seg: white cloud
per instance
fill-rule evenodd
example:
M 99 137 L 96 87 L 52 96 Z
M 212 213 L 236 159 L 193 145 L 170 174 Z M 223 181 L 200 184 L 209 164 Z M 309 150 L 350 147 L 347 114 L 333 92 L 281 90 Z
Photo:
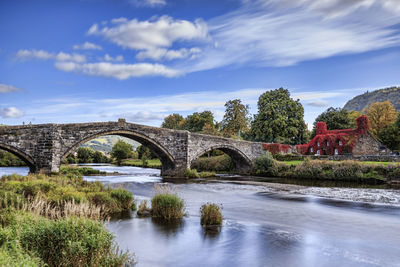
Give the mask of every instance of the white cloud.
M 300 62 L 345 54 L 358 53 L 400 45 L 400 35 L 394 26 L 400 24 L 400 17 L 398 12 L 390 9 L 400 9 L 398 0 L 362 0 L 358 1 L 340 0 L 325 0 L 321 1 L 307 0 L 261 0 L 257 1 L 245 1 L 245 5 L 234 11 L 208 21 L 209 35 L 213 42 L 206 47 L 202 47 L 203 52 L 195 64 L 183 62 L 181 68 L 190 71 L 210 69 L 229 65 L 282 66 L 294 65 Z
M 0 116 L 3 118 L 18 118 L 23 116 L 24 114 L 24 112 L 15 107 L 10 107 L 8 108 L 0 108 Z
M 155 7 L 159 7 L 167 5 L 166 4 L 166 0 L 131 0 L 131 3 L 137 6 Z
M 124 59 L 122 55 L 118 55 L 115 57 L 110 56 L 109 54 L 105 54 L 103 58 L 105 61 L 112 62 L 122 62 Z
M 99 76 L 110 77 L 118 79 L 123 80 L 133 77 L 152 76 L 175 77 L 180 75 L 179 71 L 172 69 L 160 64 L 139 63 L 135 64 L 115 64 L 107 62 L 90 63 L 82 64 L 77 63 L 73 62 L 56 62 L 55 65 L 56 68 L 67 72 L 77 72 L 93 76 Z
M 102 47 L 99 45 L 94 44 L 89 42 L 85 42 L 84 44 L 78 45 L 74 45 L 73 48 L 75 50 L 102 50 Z
M 307 105 L 317 107 L 327 107 L 329 103 L 328 101 L 320 99 L 315 99 L 317 100 L 307 102 Z
M 77 54 L 70 54 L 62 52 L 56 53 L 51 53 L 43 50 L 39 50 L 31 49 L 33 50 L 22 49 L 24 50 L 19 50 L 16 55 L 18 58 L 23 59 L 30 59 L 35 58 L 43 60 L 49 60 L 64 61 L 85 62 L 87 58 L 83 55 Z
M 15 87 L 11 85 L 3 84 L 0 83 L 0 93 L 7 93 L 14 92 L 23 91 L 22 89 L 18 88 Z
M 124 113 L 115 115 L 116 117 L 120 117 L 125 118 L 129 121 L 132 122 L 140 123 L 142 122 L 159 121 L 164 119 L 165 116 L 166 115 L 148 111 L 137 111 L 139 112 L 131 113 Z
M 185 20 L 176 20 L 168 16 L 163 16 L 156 19 L 143 21 L 139 21 L 136 19 L 129 20 L 122 18 L 112 20 L 113 25 L 110 27 L 105 26 L 101 28 L 96 24 L 91 26 L 88 32 L 89 35 L 97 35 L 102 36 L 114 43 L 124 48 L 128 48 L 138 50 L 153 50 L 157 48 L 166 48 L 171 46 L 175 42 L 182 41 L 201 40 L 207 38 L 207 26 L 204 21 L 198 19 L 193 22 Z
M 140 60 L 147 59 L 157 60 L 158 61 L 163 60 L 167 60 L 182 59 L 187 58 L 190 56 L 194 58 L 195 58 L 197 54 L 201 52 L 202 51 L 198 48 L 192 48 L 190 49 L 182 48 L 178 50 L 169 50 L 162 48 L 155 48 L 157 49 L 153 49 L 144 51 L 137 53 L 136 58 Z

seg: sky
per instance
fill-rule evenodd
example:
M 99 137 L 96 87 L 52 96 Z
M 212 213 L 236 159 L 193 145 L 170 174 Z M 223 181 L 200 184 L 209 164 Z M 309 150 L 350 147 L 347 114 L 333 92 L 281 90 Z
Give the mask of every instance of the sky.
M 400 0 L 161 0 L 0 0 L 0 124 L 93 122 L 98 121 L 116 121 L 119 117 L 131 122 L 160 127 L 164 117 L 174 113 L 185 115 L 210 109 L 218 122 L 223 118 L 225 101 L 237 99 L 250 106 L 251 115 L 257 113 L 257 99 L 265 91 L 282 87 L 288 89 L 293 99 L 300 99 L 305 111 L 305 120 L 310 127 L 317 116 L 329 107 L 341 107 L 354 96 L 376 89 L 400 85 Z

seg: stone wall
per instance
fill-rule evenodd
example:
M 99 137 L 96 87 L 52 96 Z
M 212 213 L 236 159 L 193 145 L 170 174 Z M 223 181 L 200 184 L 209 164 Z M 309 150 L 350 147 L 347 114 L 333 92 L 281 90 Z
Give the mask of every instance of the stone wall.
M 387 155 L 391 154 L 391 151 L 384 146 L 369 133 L 366 133 L 366 134 L 358 136 L 357 140 L 353 148 L 352 153 L 354 156 L 371 155 Z

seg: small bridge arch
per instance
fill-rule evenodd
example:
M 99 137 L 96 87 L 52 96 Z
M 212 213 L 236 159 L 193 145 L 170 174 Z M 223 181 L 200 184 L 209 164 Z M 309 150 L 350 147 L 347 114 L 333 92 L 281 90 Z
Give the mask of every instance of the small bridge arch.
M 12 154 L 16 156 L 22 160 L 27 164 L 30 169 L 30 172 L 35 172 L 36 170 L 36 164 L 33 158 L 21 150 L 15 147 L 8 145 L 0 143 L 0 149 L 11 153 Z

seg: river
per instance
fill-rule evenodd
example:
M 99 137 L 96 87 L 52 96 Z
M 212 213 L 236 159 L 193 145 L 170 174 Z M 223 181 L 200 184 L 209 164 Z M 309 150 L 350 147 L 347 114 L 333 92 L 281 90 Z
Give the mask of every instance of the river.
M 168 224 L 158 222 L 150 218 L 138 218 L 131 214 L 122 219 L 112 220 L 107 224 L 107 228 L 116 235 L 116 240 L 120 247 L 134 252 L 139 266 L 400 266 L 400 190 L 373 186 L 369 188 L 357 188 L 332 186 L 328 187 L 309 186 L 277 183 L 267 179 L 259 180 L 240 177 L 227 177 L 216 180 L 204 180 L 196 182 L 170 184 L 185 201 L 187 216 L 181 221 Z M 159 170 L 134 167 L 122 167 L 97 165 L 90 167 L 109 172 L 116 171 L 125 175 L 113 176 L 96 176 L 84 177 L 89 181 L 100 181 L 113 187 L 122 187 L 134 193 L 136 200 L 150 200 L 154 193 L 154 184 L 165 183 L 160 176 Z M 200 226 L 199 207 L 206 202 L 222 203 L 224 222 L 220 230 L 205 230 Z M 0 168 L 0 175 L 14 173 L 26 175 L 28 168 Z

